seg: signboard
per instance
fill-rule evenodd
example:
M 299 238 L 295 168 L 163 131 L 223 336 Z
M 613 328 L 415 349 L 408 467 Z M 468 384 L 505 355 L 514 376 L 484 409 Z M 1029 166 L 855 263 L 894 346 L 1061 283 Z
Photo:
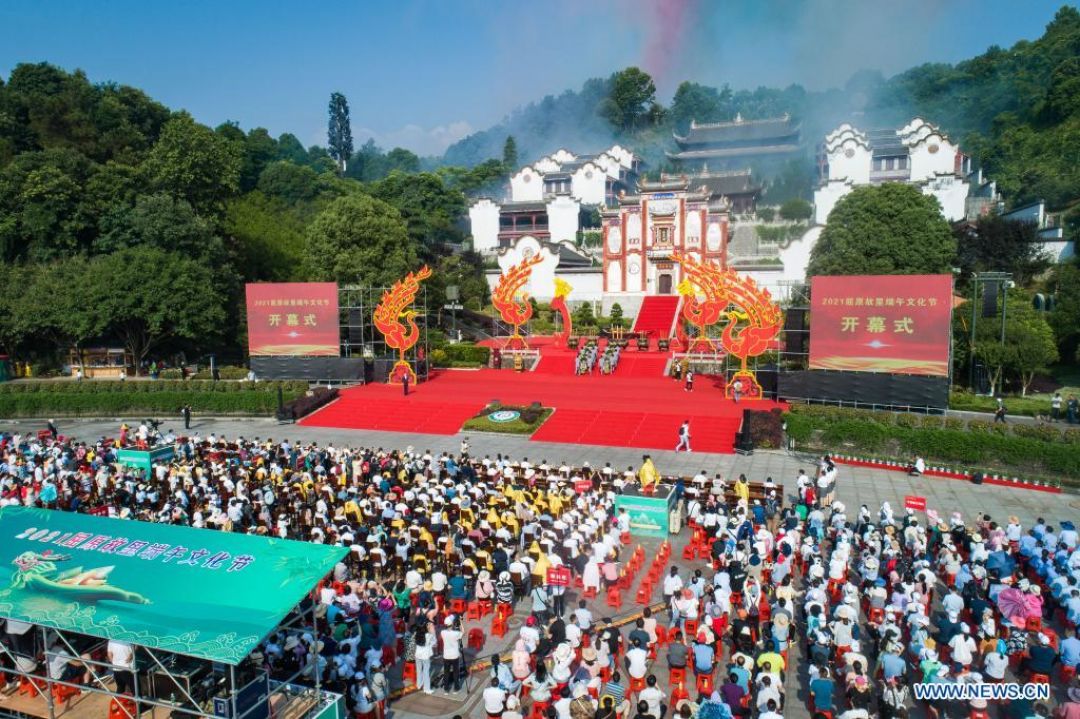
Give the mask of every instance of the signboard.
M 235 665 L 245 658 L 347 553 L 345 548 L 202 529 L 15 506 L 0 508 L 0 617 L 174 652 L 206 660 Z
M 575 493 L 579 494 L 583 494 L 591 491 L 593 487 L 591 480 L 578 480 L 574 482 L 574 489 Z
M 948 377 L 951 339 L 952 279 L 951 275 L 884 275 L 880 276 L 818 276 L 811 279 L 810 346 L 809 368 Z
M 338 292 L 336 283 L 248 283 L 246 288 L 249 355 L 254 356 L 340 356 L 340 342 Z
M 674 505 L 674 491 L 670 489 L 667 496 L 618 495 L 615 500 L 615 510 L 626 509 L 629 516 L 631 533 L 636 535 L 663 538 L 667 536 L 669 525 L 669 514 Z
M 904 501 L 905 509 L 910 509 L 914 511 L 925 511 L 927 503 L 926 496 L 906 495 Z
M 571 579 L 571 573 L 569 568 L 564 566 L 548 567 L 546 577 L 546 584 L 552 586 L 569 586 Z

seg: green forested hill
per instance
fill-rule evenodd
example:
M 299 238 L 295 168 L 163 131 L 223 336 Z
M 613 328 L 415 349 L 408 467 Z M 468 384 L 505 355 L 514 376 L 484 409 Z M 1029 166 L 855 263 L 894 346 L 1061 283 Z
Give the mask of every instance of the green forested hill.
M 863 127 L 900 127 L 917 114 L 940 126 L 970 152 L 999 184 L 1009 204 L 1044 197 L 1054 210 L 1070 206 L 1080 195 L 1080 12 L 1068 5 L 1059 10 L 1040 39 L 1019 42 L 1009 49 L 991 47 L 983 54 L 955 65 L 927 63 L 887 79 L 871 71 L 856 72 L 843 89 L 812 93 L 799 86 L 736 91 L 683 82 L 668 107 L 656 105 L 655 92 L 642 91 L 614 98 L 614 90 L 627 71 L 586 82 L 580 91 L 545 98 L 514 113 L 497 126 L 466 138 L 447 149 L 446 162 L 468 165 L 497 156 L 507 134 L 516 137 L 521 157 L 529 159 L 563 146 L 580 151 L 595 151 L 614 141 L 626 143 L 650 162 L 652 171 L 663 169 L 663 150 L 672 148 L 671 130 L 684 127 L 692 118 L 700 122 L 729 120 L 739 113 L 748 120 L 788 113 L 802 120 L 808 158 L 800 169 L 800 194 L 808 195 L 813 177 L 809 161 L 814 145 L 832 128 L 845 119 Z M 636 104 L 641 113 L 632 123 L 620 122 L 620 104 Z

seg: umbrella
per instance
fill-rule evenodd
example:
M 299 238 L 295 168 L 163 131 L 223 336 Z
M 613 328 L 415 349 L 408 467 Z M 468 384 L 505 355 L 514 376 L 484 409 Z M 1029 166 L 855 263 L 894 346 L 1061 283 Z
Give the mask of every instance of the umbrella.
M 1003 589 L 998 595 L 997 600 L 997 605 L 1002 615 L 1010 620 L 1013 624 L 1021 627 L 1025 626 L 1028 613 L 1028 604 L 1024 593 L 1018 589 L 1012 588 Z
M 998 551 L 990 553 L 985 563 L 985 567 L 988 572 L 995 571 L 1002 577 L 1009 576 L 1014 572 L 1016 564 L 1015 560 L 1004 551 Z

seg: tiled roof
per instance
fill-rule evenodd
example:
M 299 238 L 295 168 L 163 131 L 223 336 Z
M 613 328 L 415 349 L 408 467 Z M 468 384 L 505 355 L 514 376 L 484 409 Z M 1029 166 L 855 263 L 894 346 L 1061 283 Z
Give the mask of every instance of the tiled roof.
M 674 133 L 674 138 L 679 145 L 701 145 L 733 143 L 759 142 L 763 144 L 777 144 L 777 140 L 797 137 L 801 126 L 790 119 L 788 115 L 782 117 L 757 120 L 742 120 L 737 117 L 735 121 L 716 123 L 705 123 L 699 124 L 693 121 L 685 137 Z

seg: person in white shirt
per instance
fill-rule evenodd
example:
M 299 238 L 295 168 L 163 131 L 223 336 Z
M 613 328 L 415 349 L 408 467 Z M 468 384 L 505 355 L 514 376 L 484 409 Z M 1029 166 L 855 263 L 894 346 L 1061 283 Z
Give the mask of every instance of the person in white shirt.
M 436 634 L 425 626 L 417 630 L 416 637 L 415 661 L 417 677 L 417 688 L 427 694 L 431 694 L 431 663 L 437 643 Z
M 667 707 L 663 702 L 667 695 L 657 687 L 657 680 L 654 675 L 650 675 L 646 681 L 646 688 L 641 691 L 638 698 L 646 703 L 648 707 L 648 713 L 655 717 L 666 717 Z
M 488 688 L 484 689 L 482 694 L 484 706 L 489 718 L 490 719 L 497 719 L 501 717 L 506 706 L 507 692 L 500 687 L 498 679 L 493 678 Z
M 134 693 L 134 677 L 133 673 L 134 661 L 134 648 L 131 644 L 115 640 L 109 640 L 107 647 L 107 655 L 108 661 L 112 665 L 118 693 L 129 694 Z
M 460 691 L 462 686 L 462 678 L 460 667 L 462 656 L 461 646 L 462 632 L 452 617 L 447 617 L 444 628 L 441 633 L 441 637 L 443 645 L 442 657 L 443 661 L 443 690 L 449 694 L 452 686 L 454 692 Z

